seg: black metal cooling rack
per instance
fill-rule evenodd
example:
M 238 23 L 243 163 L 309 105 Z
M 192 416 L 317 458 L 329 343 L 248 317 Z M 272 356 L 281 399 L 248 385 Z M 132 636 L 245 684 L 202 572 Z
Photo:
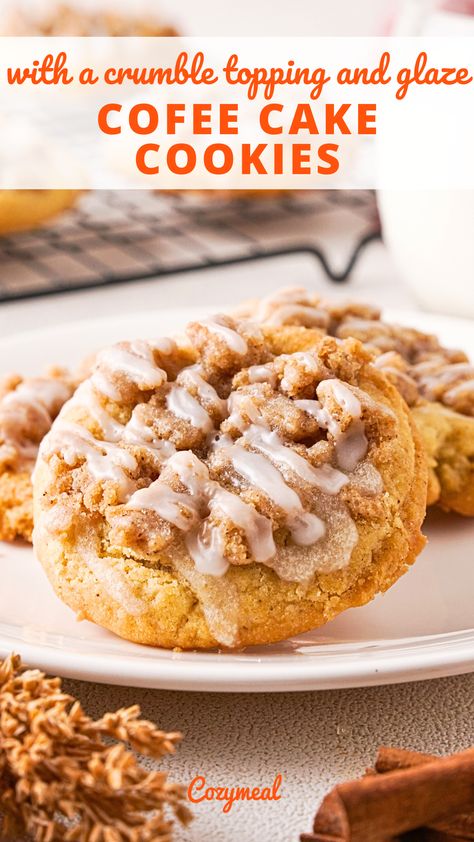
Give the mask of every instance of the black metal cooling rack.
M 195 270 L 298 253 L 310 253 L 320 264 L 329 279 L 337 283 L 348 279 L 361 253 L 370 242 L 380 237 L 380 228 L 373 194 L 369 191 L 308 191 L 237 198 L 217 194 L 171 193 L 154 193 L 147 191 L 96 191 L 82 196 L 76 208 L 41 229 L 0 238 L 0 302 L 147 279 Z

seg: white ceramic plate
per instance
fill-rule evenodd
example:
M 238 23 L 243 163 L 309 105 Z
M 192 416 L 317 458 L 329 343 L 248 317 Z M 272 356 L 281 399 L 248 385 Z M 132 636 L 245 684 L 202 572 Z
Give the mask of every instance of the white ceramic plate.
M 474 670 L 474 521 L 432 512 L 425 527 L 430 543 L 411 570 L 390 591 L 363 608 L 350 610 L 322 629 L 272 646 L 248 649 L 237 653 L 179 653 L 133 645 L 87 622 L 77 623 L 72 612 L 55 597 L 29 546 L 0 544 L 0 656 L 14 650 L 21 654 L 25 662 L 64 676 L 116 684 L 185 690 L 262 691 L 316 689 L 372 685 L 457 674 Z M 197 312 L 180 310 L 131 315 L 126 318 L 102 319 L 19 335 L 0 341 L 1 372 L 15 369 L 33 373 L 50 362 L 76 363 L 81 356 L 116 339 L 166 334 L 180 329 Z M 393 319 L 438 333 L 445 342 L 463 347 L 474 355 L 472 322 L 404 312 L 387 314 Z

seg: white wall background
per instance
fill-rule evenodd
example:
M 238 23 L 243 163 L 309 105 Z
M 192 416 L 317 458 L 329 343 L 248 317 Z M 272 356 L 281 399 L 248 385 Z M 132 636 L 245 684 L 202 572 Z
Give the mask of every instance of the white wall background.
M 290 4 L 284 0 L 196 0 L 161 0 L 161 6 L 173 14 L 183 27 L 189 29 L 189 34 L 282 35 L 326 35 L 375 34 L 379 28 L 380 23 L 393 8 L 393 0 L 317 0 L 294 0 Z

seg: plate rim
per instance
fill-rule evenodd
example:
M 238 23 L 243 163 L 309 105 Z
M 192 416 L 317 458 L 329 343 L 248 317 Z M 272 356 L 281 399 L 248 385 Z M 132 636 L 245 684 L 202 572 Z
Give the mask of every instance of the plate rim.
M 215 306 L 166 306 L 162 307 L 157 306 L 152 309 L 132 311 L 128 314 L 118 313 L 112 313 L 108 315 L 68 320 L 59 324 L 53 324 L 22 330 L 0 337 L 0 350 L 8 345 L 33 338 L 37 338 L 45 334 L 60 334 L 66 331 L 81 331 L 92 326 L 98 328 L 102 325 L 109 325 L 113 322 L 124 323 L 129 319 L 151 318 L 155 315 L 165 314 L 180 318 L 181 314 L 185 315 L 185 324 L 187 318 L 199 317 L 209 313 L 232 312 L 232 306 L 224 302 L 217 302 Z M 412 319 L 419 319 L 423 324 L 423 328 L 428 328 L 428 322 L 432 321 L 436 331 L 436 323 L 442 326 L 459 325 L 468 330 L 473 328 L 474 320 L 467 317 L 447 315 L 414 308 L 390 307 L 381 307 L 383 318 L 391 321 L 403 323 Z M 359 301 L 359 297 L 355 294 L 354 296 L 344 296 L 344 298 Z
M 66 678 L 116 685 L 155 689 L 206 692 L 285 692 L 336 689 L 403 683 L 474 672 L 474 628 L 437 635 L 420 636 L 394 641 L 393 646 L 382 648 L 374 655 L 377 645 L 377 640 L 364 646 L 359 643 L 350 644 L 353 652 L 348 651 L 323 657 L 326 645 L 320 643 L 321 651 L 307 655 L 276 657 L 274 662 L 257 658 L 251 661 L 218 661 L 215 657 L 219 653 L 191 653 L 208 655 L 216 660 L 186 661 L 186 652 L 174 653 L 165 659 L 159 657 L 155 660 L 140 655 L 126 659 L 127 669 L 125 674 L 120 673 L 119 666 L 124 657 L 119 655 L 67 652 L 68 663 L 64 662 L 64 650 L 43 644 L 25 643 L 21 646 L 22 661 L 50 674 L 58 674 Z M 0 649 L 2 656 L 17 650 L 8 643 L 8 637 L 0 632 Z M 441 665 L 438 653 L 440 644 L 445 651 Z M 291 677 L 286 671 L 291 662 Z M 402 641 L 412 646 L 401 647 Z

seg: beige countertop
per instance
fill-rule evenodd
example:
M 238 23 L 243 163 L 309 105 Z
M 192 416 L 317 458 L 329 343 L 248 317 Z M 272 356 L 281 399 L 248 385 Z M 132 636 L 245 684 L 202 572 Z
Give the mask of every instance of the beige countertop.
M 185 737 L 175 757 L 166 763 L 175 779 L 187 784 L 197 775 L 205 775 L 209 786 L 269 786 L 278 772 L 283 776 L 282 799 L 276 802 L 236 803 L 229 814 L 222 813 L 222 805 L 214 802 L 194 806 L 195 819 L 189 829 L 177 832 L 178 842 L 254 842 L 257 838 L 265 842 L 298 842 L 300 832 L 310 830 L 312 818 L 323 795 L 336 783 L 361 774 L 373 762 L 375 751 L 381 743 L 436 753 L 446 753 L 466 748 L 474 742 L 474 675 L 404 685 L 336 691 L 271 694 L 214 694 L 125 689 L 67 681 L 67 687 L 82 700 L 88 711 L 98 715 L 108 708 L 139 703 L 145 715 L 157 721 L 165 729 L 180 729 Z

